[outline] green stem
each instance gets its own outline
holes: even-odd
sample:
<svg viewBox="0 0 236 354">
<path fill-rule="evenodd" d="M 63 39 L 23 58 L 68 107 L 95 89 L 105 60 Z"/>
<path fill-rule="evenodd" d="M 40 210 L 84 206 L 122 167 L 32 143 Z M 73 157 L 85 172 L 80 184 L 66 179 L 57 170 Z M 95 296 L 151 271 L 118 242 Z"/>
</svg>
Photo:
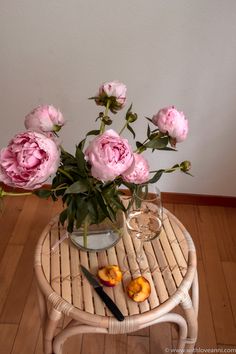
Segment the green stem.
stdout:
<svg viewBox="0 0 236 354">
<path fill-rule="evenodd" d="M 140 149 L 141 151 L 143 144 L 144 146 L 146 142 L 147 143 L 149 140 L 149 138 L 148 138 L 143 142 L 141 147 L 136 149 L 134 152 L 136 153 L 140 153 Z"/>
<path fill-rule="evenodd" d="M 87 239 L 88 231 L 89 221 L 88 217 L 86 217 L 84 222 L 83 237 L 83 245 L 86 249 L 87 247 Z"/>
<path fill-rule="evenodd" d="M 58 171 L 66 176 L 73 182 L 74 181 L 70 174 L 64 170 L 60 168 L 58 168 Z"/>
<path fill-rule="evenodd" d="M 64 184 L 62 184 L 53 189 L 50 190 L 53 192 L 60 190 L 66 189 L 68 186 L 65 182 Z"/>
<path fill-rule="evenodd" d="M 1 197 L 8 196 L 26 196 L 34 194 L 31 192 L 18 193 L 10 192 L 6 192 L 2 190 L 1 193 Z"/>
<path fill-rule="evenodd" d="M 111 101 L 110 103 L 110 99 L 108 99 L 107 102 L 105 111 L 103 115 L 103 117 L 106 117 L 108 114 L 109 108 Z M 102 120 L 101 122 L 100 129 L 100 134 L 103 134 L 105 130 L 105 124 Z"/>
<path fill-rule="evenodd" d="M 180 166 L 175 166 L 177 167 L 173 167 L 168 169 L 164 169 L 163 172 L 165 173 L 169 173 L 179 170 L 181 170 Z M 148 172 L 150 173 L 155 173 L 159 171 L 160 170 L 154 170 L 152 171 Z"/>
<path fill-rule="evenodd" d="M 126 128 L 128 124 L 128 121 L 127 121 L 119 133 L 120 136 Z"/>
</svg>

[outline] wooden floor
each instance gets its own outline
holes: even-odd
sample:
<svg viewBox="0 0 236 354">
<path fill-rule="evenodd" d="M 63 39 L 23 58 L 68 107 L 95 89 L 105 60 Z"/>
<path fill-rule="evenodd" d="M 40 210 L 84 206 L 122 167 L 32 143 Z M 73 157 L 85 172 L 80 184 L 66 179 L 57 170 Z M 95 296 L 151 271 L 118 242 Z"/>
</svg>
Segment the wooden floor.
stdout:
<svg viewBox="0 0 236 354">
<path fill-rule="evenodd" d="M 33 274 L 33 257 L 35 244 L 43 228 L 49 220 L 59 210 L 60 205 L 31 196 L 25 197 L 6 198 L 1 218 L 0 243 L 0 354 L 42 354 L 42 349 L 40 324 L 35 285 Z M 226 208 L 226 207 L 172 204 L 164 205 L 179 218 L 190 232 L 197 248 L 200 285 L 199 335 L 196 347 L 200 350 L 208 348 L 213 349 L 219 348 L 218 352 L 222 353 L 228 349 L 236 349 L 236 208 Z M 176 329 L 167 324 L 163 324 L 128 335 L 85 335 L 71 338 L 64 346 L 64 353 L 95 354 L 155 354 L 168 352 L 164 348 L 172 348 L 176 342 Z"/>
</svg>

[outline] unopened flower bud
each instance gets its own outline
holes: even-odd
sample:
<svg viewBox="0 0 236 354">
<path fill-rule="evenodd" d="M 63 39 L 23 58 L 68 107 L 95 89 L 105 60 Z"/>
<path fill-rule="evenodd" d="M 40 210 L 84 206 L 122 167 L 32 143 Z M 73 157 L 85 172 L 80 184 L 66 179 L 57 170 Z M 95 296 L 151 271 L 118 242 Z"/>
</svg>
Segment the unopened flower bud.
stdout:
<svg viewBox="0 0 236 354">
<path fill-rule="evenodd" d="M 112 121 L 110 117 L 109 116 L 105 116 L 102 118 L 102 122 L 103 121 L 105 125 L 111 125 L 112 123 Z"/>
<path fill-rule="evenodd" d="M 191 169 L 191 165 L 190 161 L 186 161 L 188 160 L 184 161 L 180 164 L 180 168 L 182 172 L 186 172 L 190 170 Z"/>
<path fill-rule="evenodd" d="M 107 106 L 107 105 L 109 101 L 109 109 L 114 113 L 116 113 L 123 108 L 126 102 L 126 93 L 127 89 L 125 85 L 124 84 L 117 81 L 113 81 L 111 82 L 107 82 L 100 86 L 99 91 L 95 99 L 96 104 L 98 105 Z"/>
<path fill-rule="evenodd" d="M 63 117 L 61 112 L 53 106 L 51 105 L 44 105 L 36 108 L 30 113 L 25 117 L 25 127 L 29 130 L 41 133 L 54 132 L 58 132 L 65 123 L 64 117 Z"/>
<path fill-rule="evenodd" d="M 129 112 L 126 116 L 126 120 L 130 123 L 132 123 L 136 121 L 138 117 L 136 113 Z"/>
</svg>

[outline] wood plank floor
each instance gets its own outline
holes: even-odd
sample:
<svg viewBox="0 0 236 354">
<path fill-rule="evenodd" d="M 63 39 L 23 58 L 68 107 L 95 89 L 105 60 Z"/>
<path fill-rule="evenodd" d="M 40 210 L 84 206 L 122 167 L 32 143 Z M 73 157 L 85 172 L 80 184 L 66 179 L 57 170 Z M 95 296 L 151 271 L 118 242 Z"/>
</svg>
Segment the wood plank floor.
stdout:
<svg viewBox="0 0 236 354">
<path fill-rule="evenodd" d="M 1 216 L 0 243 L 0 354 L 42 354 L 42 338 L 33 272 L 33 260 L 35 244 L 42 230 L 52 216 L 60 210 L 61 205 L 30 196 L 28 197 L 6 198 Z M 202 349 L 218 349 L 218 354 L 229 349 L 236 351 L 236 208 L 211 206 L 172 204 L 164 205 L 181 220 L 191 234 L 197 248 L 200 291 L 199 335 L 196 347 Z M 163 324 L 128 335 L 82 335 L 74 337 L 66 342 L 63 353 L 92 354 L 149 354 L 166 353 L 165 349 L 175 347 L 177 335 L 176 329 L 167 324 Z"/>
</svg>

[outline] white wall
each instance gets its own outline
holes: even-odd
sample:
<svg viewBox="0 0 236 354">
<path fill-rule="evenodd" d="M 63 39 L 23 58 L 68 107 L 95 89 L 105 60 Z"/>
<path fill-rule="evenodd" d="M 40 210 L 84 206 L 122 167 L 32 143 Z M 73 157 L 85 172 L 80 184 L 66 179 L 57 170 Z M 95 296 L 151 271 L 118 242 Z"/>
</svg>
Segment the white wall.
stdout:
<svg viewBox="0 0 236 354">
<path fill-rule="evenodd" d="M 140 119 L 136 124 L 139 140 L 143 139 L 146 128 L 145 115 L 150 117 L 165 105 L 174 104 L 188 116 L 190 124 L 190 132 L 188 140 L 178 146 L 178 153 L 162 152 L 148 156 L 152 169 L 167 167 L 188 158 L 192 161 L 194 178 L 179 174 L 166 175 L 160 182 L 161 190 L 168 191 L 222 195 L 236 195 L 235 179 L 236 175 L 235 156 L 236 104 L 236 0 L 122 0 L 118 1 L 106 0 L 95 1 L 69 0 L 0 0 L 0 114 L 1 120 L 0 145 L 5 146 L 12 135 L 23 129 L 23 119 L 26 113 L 39 104 L 50 103 L 60 108 L 68 122 L 62 134 L 64 146 L 71 151 L 76 143 L 88 129 L 93 129 L 98 108 L 86 98 L 96 93 L 99 84 L 107 80 L 117 79 L 127 84 L 128 88 L 129 103 L 133 102 Z M 121 115 L 116 118 L 116 127 L 121 125 Z"/>
</svg>

